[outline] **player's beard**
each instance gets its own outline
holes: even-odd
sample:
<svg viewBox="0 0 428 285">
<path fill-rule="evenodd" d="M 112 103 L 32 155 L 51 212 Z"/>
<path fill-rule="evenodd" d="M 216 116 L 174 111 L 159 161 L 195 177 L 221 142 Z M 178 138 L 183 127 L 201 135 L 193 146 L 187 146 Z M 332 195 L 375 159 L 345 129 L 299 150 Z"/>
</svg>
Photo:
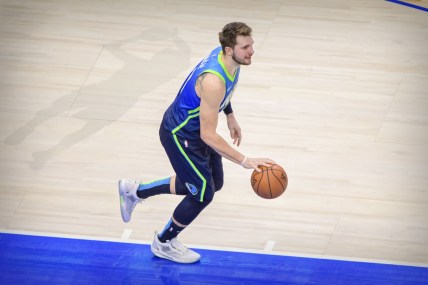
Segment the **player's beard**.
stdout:
<svg viewBox="0 0 428 285">
<path fill-rule="evenodd" d="M 241 65 L 249 65 L 251 64 L 251 60 L 250 58 L 250 62 L 248 63 L 243 60 L 241 60 L 237 58 L 236 57 L 234 52 L 232 55 L 232 59 L 237 63 Z"/>
</svg>

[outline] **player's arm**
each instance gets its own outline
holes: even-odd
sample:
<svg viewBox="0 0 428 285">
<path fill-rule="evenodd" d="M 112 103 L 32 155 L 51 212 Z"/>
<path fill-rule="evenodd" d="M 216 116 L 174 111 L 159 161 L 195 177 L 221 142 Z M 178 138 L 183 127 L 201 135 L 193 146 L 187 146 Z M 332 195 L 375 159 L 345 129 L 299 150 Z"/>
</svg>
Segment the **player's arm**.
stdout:
<svg viewBox="0 0 428 285">
<path fill-rule="evenodd" d="M 244 160 L 245 156 L 228 144 L 217 132 L 218 118 L 219 114 L 218 112 L 220 105 L 225 93 L 225 88 L 224 84 L 218 76 L 210 73 L 204 73 L 198 78 L 197 83 L 196 90 L 201 100 L 199 116 L 200 118 L 200 131 L 201 139 L 209 146 L 222 156 L 234 162 L 239 164 Z"/>
<path fill-rule="evenodd" d="M 235 117 L 233 112 L 226 115 L 227 119 L 227 125 L 229 129 L 230 135 L 233 140 L 233 144 L 235 144 L 239 147 L 242 139 L 242 134 L 241 129 Z"/>
<path fill-rule="evenodd" d="M 230 101 L 227 106 L 223 109 L 223 111 L 226 115 L 227 121 L 227 125 L 229 129 L 231 138 L 233 139 L 233 144 L 235 144 L 238 146 L 240 145 L 242 138 L 242 134 L 241 129 L 234 115 L 231 103 Z"/>
<path fill-rule="evenodd" d="M 199 115 L 200 119 L 200 131 L 201 139 L 209 146 L 222 156 L 236 163 L 240 164 L 246 168 L 251 168 L 258 169 L 259 165 L 267 165 L 270 163 L 275 163 L 271 160 L 266 158 L 248 158 L 231 146 L 217 133 L 218 117 L 218 112 L 220 105 L 225 93 L 225 88 L 224 84 L 218 76 L 209 73 L 205 73 L 200 76 L 197 81 L 196 91 L 201 99 L 200 111 Z"/>
</svg>

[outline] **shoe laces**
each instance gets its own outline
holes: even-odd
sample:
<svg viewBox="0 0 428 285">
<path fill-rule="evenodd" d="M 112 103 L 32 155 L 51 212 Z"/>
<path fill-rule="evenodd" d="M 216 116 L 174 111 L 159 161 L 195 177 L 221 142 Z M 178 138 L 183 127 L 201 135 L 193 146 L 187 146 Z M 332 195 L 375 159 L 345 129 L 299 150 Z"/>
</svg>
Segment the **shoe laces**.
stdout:
<svg viewBox="0 0 428 285">
<path fill-rule="evenodd" d="M 189 249 L 182 244 L 182 243 L 177 240 L 177 238 L 173 238 L 170 242 L 172 247 L 177 250 L 184 253 L 185 252 Z"/>
</svg>

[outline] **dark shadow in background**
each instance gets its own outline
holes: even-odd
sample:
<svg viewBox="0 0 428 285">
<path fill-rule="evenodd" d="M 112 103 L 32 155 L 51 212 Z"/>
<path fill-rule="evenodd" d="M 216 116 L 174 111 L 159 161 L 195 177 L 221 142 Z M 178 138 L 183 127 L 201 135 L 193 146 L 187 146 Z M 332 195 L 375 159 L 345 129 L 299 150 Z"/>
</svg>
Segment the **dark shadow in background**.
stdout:
<svg viewBox="0 0 428 285">
<path fill-rule="evenodd" d="M 33 153 L 34 160 L 28 165 L 34 170 L 41 170 L 46 162 L 50 160 L 65 150 L 87 138 L 116 121 L 139 101 L 144 99 L 151 92 L 161 85 L 176 77 L 181 72 L 189 66 L 190 56 L 190 48 L 177 34 L 176 30 L 153 28 L 143 32 L 138 36 L 104 45 L 104 50 L 100 54 L 105 50 L 109 52 L 123 62 L 123 66 L 109 78 L 102 82 L 83 87 L 56 100 L 48 107 L 37 112 L 34 117 L 7 137 L 4 142 L 9 145 L 16 145 L 21 143 L 43 123 L 62 114 L 83 120 L 85 124 L 82 128 L 68 135 L 50 149 Z M 160 52 L 154 53 L 150 59 L 141 58 L 123 49 L 123 45 L 133 42 L 142 45 L 153 45 L 166 46 Z M 175 46 L 171 48 L 171 40 Z M 172 99 L 175 94 L 169 94 Z"/>
</svg>

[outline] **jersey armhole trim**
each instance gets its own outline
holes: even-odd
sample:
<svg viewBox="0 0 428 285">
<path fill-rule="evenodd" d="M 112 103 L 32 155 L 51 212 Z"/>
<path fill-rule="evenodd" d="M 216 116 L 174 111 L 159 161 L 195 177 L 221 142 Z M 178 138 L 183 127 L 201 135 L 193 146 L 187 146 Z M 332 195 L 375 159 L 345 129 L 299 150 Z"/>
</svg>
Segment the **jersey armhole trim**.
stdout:
<svg viewBox="0 0 428 285">
<path fill-rule="evenodd" d="M 220 74 L 220 73 L 216 71 L 211 69 L 206 69 L 208 70 L 204 70 L 204 72 L 200 74 L 207 73 L 211 73 L 216 75 L 222 80 L 226 87 L 226 81 L 222 74 Z"/>
</svg>

